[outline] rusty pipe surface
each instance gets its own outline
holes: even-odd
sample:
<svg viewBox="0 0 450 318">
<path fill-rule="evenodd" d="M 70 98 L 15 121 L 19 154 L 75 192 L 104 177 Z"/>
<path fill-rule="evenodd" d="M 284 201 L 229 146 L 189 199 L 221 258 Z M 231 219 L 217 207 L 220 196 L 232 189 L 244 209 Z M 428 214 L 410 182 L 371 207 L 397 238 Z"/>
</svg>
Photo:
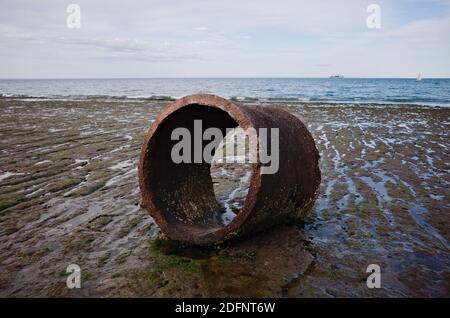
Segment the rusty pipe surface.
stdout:
<svg viewBox="0 0 450 318">
<path fill-rule="evenodd" d="M 220 243 L 230 238 L 247 236 L 278 224 L 304 218 L 313 205 L 318 193 L 321 177 L 318 161 L 319 154 L 312 136 L 306 127 L 298 118 L 286 111 L 279 108 L 256 106 L 243 106 L 214 95 L 204 94 L 196 94 L 181 98 L 165 107 L 152 124 L 145 137 L 141 152 L 138 170 L 140 188 L 142 196 L 142 206 L 145 207 L 163 232 L 170 238 L 198 245 L 211 245 Z M 271 175 L 262 173 L 262 164 L 258 155 L 257 162 L 251 164 L 250 186 L 243 206 L 230 223 L 224 224 L 218 221 L 217 215 L 219 208 L 214 192 L 209 163 L 174 163 L 171 157 L 171 150 L 176 141 L 171 140 L 171 132 L 180 126 L 194 132 L 193 122 L 198 119 L 202 120 L 202 130 L 214 127 L 223 130 L 239 126 L 244 129 L 279 128 L 279 170 Z M 258 147 L 261 141 L 258 133 Z"/>
</svg>

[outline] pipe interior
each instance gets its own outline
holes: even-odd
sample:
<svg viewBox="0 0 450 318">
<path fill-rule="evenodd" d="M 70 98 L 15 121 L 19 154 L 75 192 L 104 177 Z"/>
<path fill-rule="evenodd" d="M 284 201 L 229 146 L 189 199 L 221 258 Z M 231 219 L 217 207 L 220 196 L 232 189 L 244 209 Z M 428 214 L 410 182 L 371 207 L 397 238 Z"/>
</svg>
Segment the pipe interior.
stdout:
<svg viewBox="0 0 450 318">
<path fill-rule="evenodd" d="M 194 163 L 194 120 L 202 120 L 201 134 L 210 127 L 220 128 L 224 137 L 226 133 L 226 128 L 233 128 L 238 126 L 237 122 L 226 112 L 214 107 L 202 106 L 194 104 L 182 108 L 169 115 L 159 126 L 150 141 L 144 163 L 144 180 L 152 196 L 153 203 L 163 219 L 167 222 L 170 227 L 180 233 L 186 233 L 198 235 L 213 231 L 225 226 L 218 214 L 220 208 L 215 195 L 210 171 L 211 165 L 202 158 L 202 163 Z M 191 163 L 175 163 L 172 159 L 171 154 L 173 146 L 180 140 L 171 140 L 172 131 L 180 127 L 188 129 L 191 136 Z M 210 143 L 210 140 L 202 140 L 201 144 L 202 152 L 206 145 Z"/>
</svg>

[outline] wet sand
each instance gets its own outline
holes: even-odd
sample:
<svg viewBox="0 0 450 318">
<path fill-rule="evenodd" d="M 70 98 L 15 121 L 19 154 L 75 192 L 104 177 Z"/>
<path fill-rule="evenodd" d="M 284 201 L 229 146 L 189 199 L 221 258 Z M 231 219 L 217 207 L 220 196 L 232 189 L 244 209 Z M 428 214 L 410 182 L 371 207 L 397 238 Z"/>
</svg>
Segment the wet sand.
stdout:
<svg viewBox="0 0 450 318">
<path fill-rule="evenodd" d="M 311 297 L 450 296 L 450 175 L 449 148 L 450 109 L 402 106 L 384 108 L 370 105 L 288 104 L 282 106 L 303 120 L 312 132 L 321 155 L 322 184 L 321 193 L 309 219 L 303 224 L 280 227 L 244 241 L 229 242 L 219 247 L 204 249 L 190 247 L 165 239 L 145 210 L 140 208 L 136 166 L 143 135 L 166 101 L 44 101 L 0 100 L 0 296 L 102 296 L 186 296 L 262 296 Z M 82 270 L 82 289 L 69 290 L 66 286 L 66 266 L 77 263 Z M 369 289 L 366 285 L 368 264 L 378 264 L 381 268 L 381 289 Z M 242 171 L 228 177 L 230 186 L 239 184 Z M 237 195 L 225 199 L 230 205 Z M 222 196 L 233 192 L 221 189 Z"/>
</svg>

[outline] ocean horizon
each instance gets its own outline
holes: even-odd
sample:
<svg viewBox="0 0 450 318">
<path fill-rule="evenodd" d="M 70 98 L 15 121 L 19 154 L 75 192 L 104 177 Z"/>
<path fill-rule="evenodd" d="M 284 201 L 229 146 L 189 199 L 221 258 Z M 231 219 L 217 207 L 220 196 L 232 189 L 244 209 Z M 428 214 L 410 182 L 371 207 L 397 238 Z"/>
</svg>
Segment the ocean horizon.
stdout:
<svg viewBox="0 0 450 318">
<path fill-rule="evenodd" d="M 42 99 L 65 99 L 70 100 L 97 99 L 173 99 L 196 93 L 209 93 L 236 100 L 246 101 L 279 102 L 315 102 L 338 103 L 377 104 L 411 104 L 429 106 L 450 106 L 450 78 L 426 78 L 419 81 L 412 78 L 352 78 L 284 77 L 236 78 L 228 77 L 204 78 L 114 78 L 60 79 L 0 79 L 0 97 L 7 98 Z"/>
</svg>

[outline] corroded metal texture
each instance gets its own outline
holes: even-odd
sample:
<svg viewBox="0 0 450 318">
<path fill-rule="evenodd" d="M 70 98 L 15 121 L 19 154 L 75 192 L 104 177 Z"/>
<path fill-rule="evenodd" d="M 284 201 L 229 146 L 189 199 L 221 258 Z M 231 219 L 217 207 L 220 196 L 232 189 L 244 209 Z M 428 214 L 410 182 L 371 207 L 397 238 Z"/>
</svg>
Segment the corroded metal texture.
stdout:
<svg viewBox="0 0 450 318">
<path fill-rule="evenodd" d="M 149 212 L 162 231 L 172 239 L 184 241 L 198 245 L 210 245 L 220 243 L 230 238 L 246 236 L 281 223 L 290 222 L 304 218 L 314 203 L 317 196 L 321 178 L 318 162 L 319 154 L 311 134 L 300 120 L 288 112 L 279 108 L 256 106 L 244 106 L 213 95 L 197 94 L 184 97 L 165 107 L 152 124 L 145 138 L 141 151 L 139 166 L 139 182 L 142 195 L 142 204 Z M 243 206 L 234 219 L 226 225 L 221 223 L 217 216 L 219 207 L 214 193 L 209 163 L 174 163 L 171 159 L 171 150 L 176 141 L 171 140 L 171 133 L 175 128 L 185 127 L 193 133 L 194 123 L 198 119 L 202 120 L 203 131 L 210 127 L 215 127 L 223 130 L 239 126 L 243 128 L 279 128 L 279 170 L 273 174 L 262 174 L 262 166 L 258 155 L 258 163 L 251 163 L 252 171 L 249 190 Z"/>
</svg>

